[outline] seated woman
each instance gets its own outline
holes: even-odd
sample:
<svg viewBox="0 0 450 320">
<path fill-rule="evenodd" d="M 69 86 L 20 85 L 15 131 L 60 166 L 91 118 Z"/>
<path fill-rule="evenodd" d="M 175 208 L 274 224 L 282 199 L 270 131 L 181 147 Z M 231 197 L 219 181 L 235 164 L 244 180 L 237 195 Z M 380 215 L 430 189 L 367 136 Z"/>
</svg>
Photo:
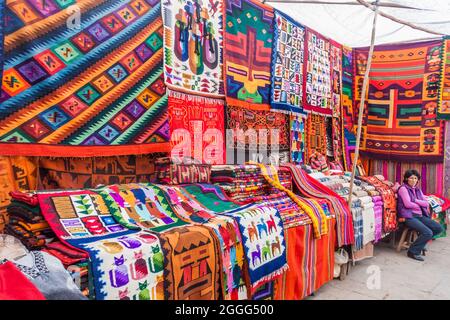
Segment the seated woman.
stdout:
<svg viewBox="0 0 450 320">
<path fill-rule="evenodd" d="M 415 170 L 407 170 L 404 175 L 403 183 L 398 190 L 398 200 L 397 204 L 398 216 L 405 218 L 405 225 L 411 229 L 416 230 L 420 235 L 410 247 L 407 253 L 407 256 L 415 260 L 424 261 L 424 258 L 420 255 L 424 250 L 426 244 L 433 236 L 442 232 L 443 230 L 441 226 L 430 218 L 429 207 L 429 203 L 425 198 L 419 186 L 420 174 Z"/>
</svg>

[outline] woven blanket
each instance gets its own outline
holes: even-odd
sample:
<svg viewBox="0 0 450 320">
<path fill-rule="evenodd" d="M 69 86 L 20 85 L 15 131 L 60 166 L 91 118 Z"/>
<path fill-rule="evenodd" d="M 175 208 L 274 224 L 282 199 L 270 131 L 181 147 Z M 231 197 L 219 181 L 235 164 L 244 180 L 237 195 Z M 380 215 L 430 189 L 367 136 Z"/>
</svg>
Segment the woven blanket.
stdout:
<svg viewBox="0 0 450 320">
<path fill-rule="evenodd" d="M 291 137 L 290 141 L 291 147 L 291 162 L 299 164 L 304 163 L 305 143 L 305 118 L 299 115 L 291 114 L 290 117 L 290 131 Z"/>
<path fill-rule="evenodd" d="M 341 112 L 340 116 L 342 127 L 342 140 L 344 145 L 343 148 L 343 158 L 346 171 L 351 171 L 352 165 L 351 158 L 348 149 L 350 147 L 354 148 L 355 143 L 349 145 L 349 140 L 344 132 L 353 132 L 354 122 L 354 118 L 357 117 L 357 110 L 354 110 L 353 105 L 353 52 L 352 48 L 344 46 L 342 48 L 342 89 Z"/>
<path fill-rule="evenodd" d="M 110 206 L 110 211 L 114 218 L 119 221 L 125 226 L 129 228 L 135 228 L 138 226 L 146 230 L 150 230 L 156 232 L 162 232 L 174 227 L 185 225 L 186 223 L 178 217 L 173 211 L 165 196 L 163 191 L 155 185 L 140 183 L 142 184 L 112 185 L 102 190 L 101 194 L 107 199 Z"/>
<path fill-rule="evenodd" d="M 222 0 L 216 1 L 196 1 L 182 0 L 180 1 L 170 1 L 162 2 L 163 6 L 162 10 L 164 25 L 164 73 L 167 86 L 176 90 L 210 96 L 216 96 L 223 95 L 222 59 L 223 51 L 223 18 L 224 9 Z"/>
<path fill-rule="evenodd" d="M 225 163 L 224 141 L 224 101 L 219 99 L 208 98 L 180 93 L 173 91 L 169 91 L 169 120 L 171 135 L 172 156 L 187 157 L 192 157 L 200 161 L 211 164 L 221 164 Z"/>
<path fill-rule="evenodd" d="M 317 114 L 309 113 L 306 119 L 306 124 L 305 151 L 305 159 L 309 164 L 309 159 L 316 151 L 321 154 L 325 156 L 327 153 L 327 145 L 326 122 L 326 117 Z"/>
<path fill-rule="evenodd" d="M 314 111 L 326 115 L 332 115 L 332 107 L 331 97 L 332 91 L 331 82 L 331 67 L 330 58 L 331 52 L 330 43 L 328 39 L 316 32 L 308 28 L 306 29 L 305 62 L 305 74 L 306 80 L 304 86 L 304 111 Z"/>
<path fill-rule="evenodd" d="M 440 99 L 440 103 L 438 109 L 438 119 L 443 120 L 441 119 L 450 120 L 450 38 L 447 37 L 444 41 L 443 50 L 443 63 L 441 77 Z"/>
<path fill-rule="evenodd" d="M 289 162 L 289 115 L 277 112 L 257 111 L 228 105 L 226 109 L 226 129 L 232 129 L 233 136 L 231 138 L 227 136 L 227 160 L 233 160 L 236 153 L 238 162 L 232 161 L 226 161 L 229 163 L 237 163 L 241 164 L 247 161 L 251 161 L 281 163 Z"/>
<path fill-rule="evenodd" d="M 164 285 L 165 299 L 170 300 L 218 300 L 220 292 L 220 277 L 219 254 L 217 253 L 218 245 L 215 238 L 212 233 L 208 228 L 201 226 L 187 226 L 183 227 L 175 228 L 160 234 L 160 238 L 164 255 Z"/>
<path fill-rule="evenodd" d="M 441 194 L 445 197 L 450 199 L 450 142 L 449 144 L 450 138 L 450 125 L 446 125 L 446 132 L 445 137 L 446 145 L 444 159 L 443 170 L 444 188 L 443 192 Z M 429 193 L 437 193 L 439 192 L 435 192 L 427 191 Z"/>
<path fill-rule="evenodd" d="M 274 35 L 272 59 L 271 99 L 270 102 L 271 110 L 277 110 L 287 112 L 303 113 L 302 102 L 303 96 L 304 44 L 305 28 L 280 11 L 275 10 Z"/>
<path fill-rule="evenodd" d="M 81 1 L 77 4 L 82 20 L 74 21 L 73 10 L 65 10 L 69 1 L 44 1 L 26 0 L 19 3 L 8 1 L 5 22 L 4 68 L 0 112 L 0 153 L 6 155 L 61 156 L 90 157 L 98 154 L 107 155 L 140 154 L 169 150 L 167 100 L 163 78 L 163 30 L 160 1 L 154 0 Z"/>
<path fill-rule="evenodd" d="M 225 26 L 224 43 L 225 89 L 227 104 L 235 106 L 245 107 L 257 110 L 269 110 L 271 78 L 271 62 L 273 39 L 273 21 L 274 15 L 272 7 L 263 4 L 257 0 L 224 0 L 226 11 L 224 22 Z"/>
<path fill-rule="evenodd" d="M 330 39 L 330 58 L 331 80 L 331 105 L 332 113 L 333 117 L 340 117 L 341 109 L 341 104 L 342 82 L 342 53 L 343 47 L 338 43 Z"/>
<path fill-rule="evenodd" d="M 242 237 L 245 253 L 248 263 L 250 281 L 252 288 L 252 293 L 260 284 L 270 281 L 279 276 L 288 269 L 287 261 L 286 246 L 284 240 L 284 234 L 282 221 L 279 212 L 274 208 L 262 205 L 248 205 L 222 214 L 233 217 L 238 223 Z"/>
<path fill-rule="evenodd" d="M 368 103 L 365 107 L 361 145 L 361 153 L 377 159 L 405 161 L 412 159 L 422 162 L 443 162 L 443 143 L 444 123 L 436 118 L 439 99 L 441 53 L 442 41 L 429 41 L 420 43 L 396 45 L 377 46 L 374 52 L 370 75 L 368 93 Z M 361 99 L 361 80 L 364 76 L 368 49 L 356 49 L 355 94 L 356 105 Z"/>
</svg>

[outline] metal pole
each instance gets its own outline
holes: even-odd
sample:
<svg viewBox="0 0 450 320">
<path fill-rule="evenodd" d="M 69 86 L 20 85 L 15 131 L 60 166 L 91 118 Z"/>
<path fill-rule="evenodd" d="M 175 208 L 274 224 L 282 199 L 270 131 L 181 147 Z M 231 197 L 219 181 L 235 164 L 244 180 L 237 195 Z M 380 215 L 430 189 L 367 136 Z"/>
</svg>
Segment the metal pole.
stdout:
<svg viewBox="0 0 450 320">
<path fill-rule="evenodd" d="M 371 42 L 369 51 L 367 64 L 362 87 L 358 118 L 358 124 L 356 140 L 356 144 L 355 155 L 352 166 L 352 172 L 350 184 L 350 191 L 348 201 L 349 206 L 351 209 L 351 204 L 352 194 L 357 163 L 359 155 L 359 151 L 363 113 L 369 76 L 374 48 L 376 25 L 378 13 L 378 0 L 377 0 L 375 4 L 375 8 L 374 15 L 371 38 Z"/>
</svg>

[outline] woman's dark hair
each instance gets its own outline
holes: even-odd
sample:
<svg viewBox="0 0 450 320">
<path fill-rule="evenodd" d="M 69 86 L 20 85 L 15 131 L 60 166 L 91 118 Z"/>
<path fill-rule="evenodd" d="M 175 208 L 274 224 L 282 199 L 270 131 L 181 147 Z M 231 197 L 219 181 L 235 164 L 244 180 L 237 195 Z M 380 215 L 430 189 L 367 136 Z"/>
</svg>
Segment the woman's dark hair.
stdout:
<svg viewBox="0 0 450 320">
<path fill-rule="evenodd" d="M 403 182 L 406 183 L 407 183 L 409 177 L 413 176 L 413 175 L 417 177 L 419 181 L 421 177 L 418 171 L 413 169 L 412 169 L 405 171 Z"/>
</svg>

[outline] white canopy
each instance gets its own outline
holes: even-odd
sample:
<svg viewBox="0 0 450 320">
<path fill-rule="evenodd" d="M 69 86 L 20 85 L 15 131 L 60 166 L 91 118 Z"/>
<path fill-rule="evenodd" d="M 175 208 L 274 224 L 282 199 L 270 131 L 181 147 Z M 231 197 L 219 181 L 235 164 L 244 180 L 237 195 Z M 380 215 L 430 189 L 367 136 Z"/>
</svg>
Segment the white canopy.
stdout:
<svg viewBox="0 0 450 320">
<path fill-rule="evenodd" d="M 352 47 L 369 46 L 373 20 L 372 1 L 344 0 L 313 1 L 297 0 L 274 0 L 264 2 L 281 11 L 300 23 L 342 44 Z M 443 35 L 450 35 L 450 0 L 390 0 L 388 1 L 380 1 L 379 14 L 377 23 L 375 44 L 392 43 L 430 39 L 437 38 Z M 418 30 L 383 16 L 383 14 L 391 16 L 396 19 L 438 34 Z"/>
</svg>

